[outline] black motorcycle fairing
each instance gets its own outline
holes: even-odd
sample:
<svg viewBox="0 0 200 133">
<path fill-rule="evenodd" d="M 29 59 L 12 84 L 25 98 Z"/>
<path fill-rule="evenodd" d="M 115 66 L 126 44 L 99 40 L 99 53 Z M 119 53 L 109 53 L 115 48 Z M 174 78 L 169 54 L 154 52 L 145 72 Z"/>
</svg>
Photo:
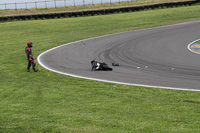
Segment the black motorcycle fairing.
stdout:
<svg viewBox="0 0 200 133">
<path fill-rule="evenodd" d="M 112 70 L 112 68 L 108 66 L 105 62 L 100 62 L 93 60 L 91 61 L 92 69 L 93 70 Z"/>
</svg>

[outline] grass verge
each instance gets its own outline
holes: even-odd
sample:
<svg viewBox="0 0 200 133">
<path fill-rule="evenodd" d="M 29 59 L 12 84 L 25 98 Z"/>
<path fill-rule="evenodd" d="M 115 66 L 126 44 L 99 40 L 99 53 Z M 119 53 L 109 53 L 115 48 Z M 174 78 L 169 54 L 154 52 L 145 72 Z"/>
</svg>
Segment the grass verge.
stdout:
<svg viewBox="0 0 200 133">
<path fill-rule="evenodd" d="M 200 6 L 195 6 L 167 9 L 146 11 L 131 13 L 118 14 L 101 16 L 48 20 L 20 21 L 14 22 L 0 23 L 1 33 L 0 46 L 1 50 L 0 55 L 0 102 L 1 106 L 0 111 L 0 132 L 93 132 L 163 132 L 200 132 L 199 111 L 200 103 L 199 92 L 194 92 L 170 90 L 161 89 L 130 86 L 92 81 L 70 77 L 48 71 L 38 66 L 40 72 L 36 73 L 31 72 L 27 74 L 26 70 L 27 62 L 24 50 L 26 46 L 26 42 L 31 41 L 34 43 L 33 52 L 35 57 L 46 50 L 59 45 L 74 41 L 108 34 L 145 28 L 200 19 Z"/>
<path fill-rule="evenodd" d="M 200 44 L 200 41 L 196 42 L 196 43 Z"/>
</svg>

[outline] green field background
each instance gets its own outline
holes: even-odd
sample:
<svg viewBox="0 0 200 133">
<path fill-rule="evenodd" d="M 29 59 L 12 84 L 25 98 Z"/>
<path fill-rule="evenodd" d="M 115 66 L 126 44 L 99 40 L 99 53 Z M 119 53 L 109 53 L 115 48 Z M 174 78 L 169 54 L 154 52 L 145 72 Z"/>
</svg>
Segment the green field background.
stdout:
<svg viewBox="0 0 200 133">
<path fill-rule="evenodd" d="M 34 44 L 32 49 L 35 59 L 41 53 L 56 46 L 83 39 L 116 33 L 177 23 L 200 19 L 200 5 L 195 6 L 174 8 L 168 9 L 161 9 L 137 12 L 101 16 L 55 19 L 45 20 L 19 21 L 0 23 L 0 106 L 0 132 L 26 133 L 37 132 L 95 132 L 114 133 L 119 132 L 123 133 L 136 132 L 153 132 L 164 133 L 175 132 L 196 133 L 200 132 L 200 92 L 195 92 L 171 90 L 130 86 L 86 80 L 53 73 L 38 66 L 39 72 L 35 73 L 31 70 L 30 74 L 26 72 L 27 62 L 24 50 L 28 41 L 32 41 Z M 90 69 L 90 63 L 87 68 Z"/>
</svg>

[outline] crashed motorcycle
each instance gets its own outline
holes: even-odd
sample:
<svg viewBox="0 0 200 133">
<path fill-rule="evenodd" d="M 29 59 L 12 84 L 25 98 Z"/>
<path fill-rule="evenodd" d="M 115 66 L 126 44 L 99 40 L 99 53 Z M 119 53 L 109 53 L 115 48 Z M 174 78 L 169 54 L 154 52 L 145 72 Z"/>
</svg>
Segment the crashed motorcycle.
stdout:
<svg viewBox="0 0 200 133">
<path fill-rule="evenodd" d="M 105 62 L 103 62 L 92 60 L 91 63 L 92 69 L 90 70 L 107 70 L 112 71 L 112 68 L 108 66 Z"/>
</svg>

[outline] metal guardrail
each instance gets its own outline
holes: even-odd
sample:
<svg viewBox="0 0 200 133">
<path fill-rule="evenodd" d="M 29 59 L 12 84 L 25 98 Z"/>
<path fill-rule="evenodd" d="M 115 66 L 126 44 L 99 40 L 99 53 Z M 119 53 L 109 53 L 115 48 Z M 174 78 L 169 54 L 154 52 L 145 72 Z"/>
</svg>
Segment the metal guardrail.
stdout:
<svg viewBox="0 0 200 133">
<path fill-rule="evenodd" d="M 34 9 L 43 8 L 47 8 L 54 7 L 52 8 L 63 7 L 71 6 L 84 5 L 82 6 L 87 5 L 93 5 L 97 3 L 99 4 L 110 3 L 110 4 L 118 2 L 120 3 L 124 1 L 128 2 L 133 1 L 138 1 L 136 0 L 79 0 L 79 2 L 76 1 L 78 0 L 70 0 L 72 1 L 66 0 L 46 0 L 44 1 L 29 2 L 17 3 L 10 3 L 0 4 L 0 8 L 1 10 L 14 9 L 16 10 L 21 9 L 28 9 L 32 8 Z M 52 6 L 48 6 L 49 3 Z M 13 8 L 8 8 L 11 7 Z M 69 4 L 70 2 L 70 6 Z M 42 4 L 42 8 L 41 6 Z M 60 5 L 62 6 L 59 6 Z"/>
</svg>

